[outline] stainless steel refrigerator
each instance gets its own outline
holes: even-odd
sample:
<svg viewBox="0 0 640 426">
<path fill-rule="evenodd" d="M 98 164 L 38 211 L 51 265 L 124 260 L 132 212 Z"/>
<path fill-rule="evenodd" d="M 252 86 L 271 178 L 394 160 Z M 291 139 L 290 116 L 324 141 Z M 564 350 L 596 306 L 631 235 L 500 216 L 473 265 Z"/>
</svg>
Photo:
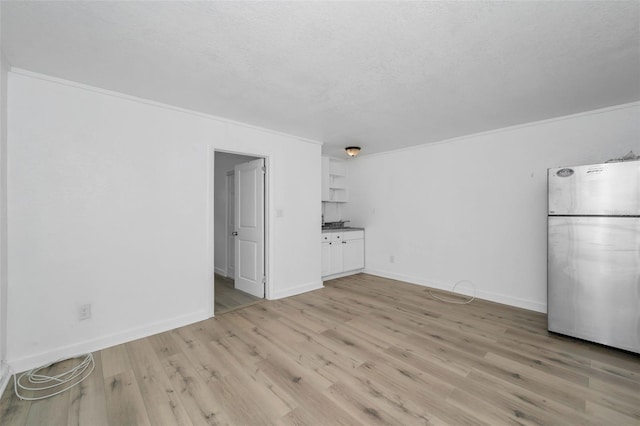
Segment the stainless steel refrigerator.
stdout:
<svg viewBox="0 0 640 426">
<path fill-rule="evenodd" d="M 640 353 L 640 161 L 624 162 L 548 169 L 548 330 L 634 352 Z"/>
</svg>

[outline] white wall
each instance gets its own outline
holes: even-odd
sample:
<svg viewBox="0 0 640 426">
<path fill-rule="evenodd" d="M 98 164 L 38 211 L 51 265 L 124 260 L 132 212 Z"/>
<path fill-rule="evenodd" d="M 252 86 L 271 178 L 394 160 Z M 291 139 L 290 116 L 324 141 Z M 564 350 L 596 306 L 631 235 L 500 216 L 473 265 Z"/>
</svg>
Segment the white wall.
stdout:
<svg viewBox="0 0 640 426">
<path fill-rule="evenodd" d="M 325 222 L 333 222 L 340 221 L 344 219 L 349 219 L 344 216 L 343 212 L 345 203 L 331 202 L 322 202 L 322 212 Z"/>
<path fill-rule="evenodd" d="M 596 163 L 624 155 L 631 149 L 640 154 L 640 102 L 593 112 L 530 124 L 384 154 L 361 157 L 349 163 L 349 198 L 344 215 L 352 219 L 352 224 L 366 227 L 366 271 L 374 274 L 449 290 L 458 280 L 471 279 L 477 287 L 477 295 L 482 298 L 544 312 L 546 307 L 546 169 L 557 166 Z"/>
<path fill-rule="evenodd" d="M 213 153 L 215 149 L 265 156 L 270 167 L 268 213 L 270 233 L 267 272 L 267 296 L 275 299 L 320 287 L 319 203 L 320 191 L 320 145 L 289 136 L 14 69 L 9 75 L 8 194 L 9 253 L 8 359 L 14 370 L 22 370 L 64 356 L 97 349 L 206 318 L 213 312 Z M 93 319 L 78 322 L 76 309 L 86 302 L 93 305 Z M 283 216 L 275 218 L 275 209 L 282 210 Z"/>
<path fill-rule="evenodd" d="M 250 161 L 255 159 L 255 157 L 219 152 L 215 153 L 215 175 L 214 180 L 215 210 L 214 214 L 215 244 L 214 254 L 215 256 L 215 271 L 223 276 L 227 276 L 227 236 L 226 232 L 227 212 L 227 172 L 233 171 L 235 165 Z"/>
</svg>

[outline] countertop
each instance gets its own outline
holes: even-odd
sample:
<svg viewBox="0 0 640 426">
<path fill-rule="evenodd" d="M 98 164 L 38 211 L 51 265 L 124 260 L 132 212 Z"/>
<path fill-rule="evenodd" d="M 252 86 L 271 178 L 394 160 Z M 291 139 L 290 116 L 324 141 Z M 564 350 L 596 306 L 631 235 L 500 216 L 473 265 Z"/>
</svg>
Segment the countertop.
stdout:
<svg viewBox="0 0 640 426">
<path fill-rule="evenodd" d="M 324 233 L 343 232 L 352 231 L 364 231 L 364 228 L 354 227 L 342 227 L 340 228 L 323 228 L 322 231 Z"/>
</svg>

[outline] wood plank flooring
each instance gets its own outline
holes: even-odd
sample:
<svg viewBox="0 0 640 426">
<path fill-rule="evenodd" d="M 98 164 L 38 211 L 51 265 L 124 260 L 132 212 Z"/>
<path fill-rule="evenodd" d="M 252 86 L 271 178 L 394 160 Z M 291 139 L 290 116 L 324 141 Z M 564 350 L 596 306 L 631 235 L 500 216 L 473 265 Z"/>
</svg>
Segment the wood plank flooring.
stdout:
<svg viewBox="0 0 640 426">
<path fill-rule="evenodd" d="M 426 288 L 363 274 L 327 282 L 324 289 L 276 301 L 268 301 L 214 317 L 216 318 L 94 353 L 97 366 L 91 377 L 76 389 L 44 401 L 30 402 L 17 400 L 10 385 L 0 401 L 1 425 L 161 425 L 264 425 L 388 425 L 440 424 L 461 425 L 539 424 L 550 425 L 640 425 L 640 356 L 546 332 L 546 315 L 479 300 L 467 305 L 451 305 L 430 299 Z"/>
<path fill-rule="evenodd" d="M 216 315 L 253 304 L 263 301 L 264 299 L 253 296 L 240 290 L 235 289 L 233 280 L 217 274 L 215 276 L 215 296 L 214 311 Z"/>
</svg>

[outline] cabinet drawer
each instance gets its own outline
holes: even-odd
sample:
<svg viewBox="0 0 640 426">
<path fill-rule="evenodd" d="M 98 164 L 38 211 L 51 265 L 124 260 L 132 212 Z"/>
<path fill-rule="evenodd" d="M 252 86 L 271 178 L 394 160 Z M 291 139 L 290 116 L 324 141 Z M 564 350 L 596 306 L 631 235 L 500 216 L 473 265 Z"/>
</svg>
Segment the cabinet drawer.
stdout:
<svg viewBox="0 0 640 426">
<path fill-rule="evenodd" d="M 364 231 L 362 230 L 359 230 L 355 231 L 348 231 L 343 233 L 343 239 L 347 241 L 351 240 L 362 239 L 364 238 Z"/>
<path fill-rule="evenodd" d="M 341 241 L 345 238 L 344 237 L 342 232 L 323 232 L 321 238 L 321 242 L 337 242 Z"/>
</svg>

